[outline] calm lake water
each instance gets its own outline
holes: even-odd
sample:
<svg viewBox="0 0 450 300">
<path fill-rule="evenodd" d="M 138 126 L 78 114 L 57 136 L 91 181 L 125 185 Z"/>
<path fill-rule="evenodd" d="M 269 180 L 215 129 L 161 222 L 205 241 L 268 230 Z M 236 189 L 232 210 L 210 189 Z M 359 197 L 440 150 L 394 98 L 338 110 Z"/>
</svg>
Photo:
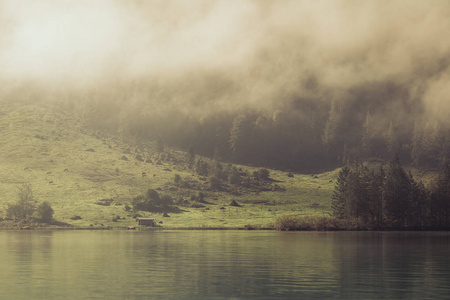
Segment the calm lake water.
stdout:
<svg viewBox="0 0 450 300">
<path fill-rule="evenodd" d="M 420 232 L 285 232 L 263 231 L 158 231 L 154 232 L 108 231 L 69 231 L 33 232 L 1 231 L 0 236 L 0 299 L 450 299 L 450 234 L 445 232 L 424 233 Z"/>
</svg>

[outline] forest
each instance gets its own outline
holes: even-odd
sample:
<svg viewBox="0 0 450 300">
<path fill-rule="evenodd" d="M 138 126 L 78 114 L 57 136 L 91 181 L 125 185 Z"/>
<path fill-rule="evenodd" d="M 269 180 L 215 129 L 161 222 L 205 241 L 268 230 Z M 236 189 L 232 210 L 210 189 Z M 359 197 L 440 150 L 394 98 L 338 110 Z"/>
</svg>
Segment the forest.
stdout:
<svg viewBox="0 0 450 300">
<path fill-rule="evenodd" d="M 119 135 L 124 141 L 136 144 L 142 144 L 153 141 L 184 151 L 190 149 L 197 154 L 213 158 L 220 161 L 308 173 L 329 170 L 355 160 L 390 160 L 396 152 L 405 164 L 420 168 L 437 170 L 448 158 L 450 152 L 449 128 L 446 123 L 423 114 L 424 107 L 421 101 L 411 102 L 408 97 L 398 99 L 396 94 L 401 94 L 402 88 L 390 82 L 371 87 L 361 87 L 349 101 L 324 101 L 320 99 L 297 99 L 281 102 L 271 109 L 246 106 L 232 109 L 196 111 L 188 101 L 185 105 L 176 105 L 171 97 L 176 98 L 176 93 L 172 92 L 166 97 L 161 96 L 165 88 L 134 84 L 117 88 L 103 88 L 68 94 L 57 94 L 50 97 L 41 90 L 27 90 L 27 96 L 20 95 L 21 90 L 11 92 L 10 97 L 17 99 L 42 99 L 56 98 L 59 106 L 77 116 L 94 129 Z M 199 106 L 209 107 L 209 102 L 201 102 Z M 384 100 L 373 103 L 376 96 Z"/>
<path fill-rule="evenodd" d="M 382 167 L 375 169 L 356 163 L 343 167 L 339 173 L 332 198 L 333 215 L 339 219 L 349 219 L 358 220 L 368 228 L 375 229 L 450 229 L 450 168 L 449 164 L 444 164 L 437 179 L 427 189 L 422 183 L 415 180 L 411 174 L 405 171 L 396 155 L 386 169 Z"/>
</svg>

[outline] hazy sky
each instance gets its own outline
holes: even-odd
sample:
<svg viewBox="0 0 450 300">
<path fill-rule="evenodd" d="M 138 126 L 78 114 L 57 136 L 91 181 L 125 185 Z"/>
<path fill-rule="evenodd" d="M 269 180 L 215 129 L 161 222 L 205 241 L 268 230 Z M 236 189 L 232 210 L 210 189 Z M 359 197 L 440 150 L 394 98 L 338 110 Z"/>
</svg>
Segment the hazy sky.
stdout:
<svg viewBox="0 0 450 300">
<path fill-rule="evenodd" d="M 381 0 L 271 1 L 229 0 L 225 1 L 195 0 L 159 1 L 90 0 L 0 0 L 0 79 L 35 80 L 47 84 L 95 85 L 99 80 L 112 79 L 158 78 L 170 81 L 197 78 L 206 78 L 211 74 L 219 74 L 228 81 L 236 98 L 253 103 L 293 97 L 322 97 L 330 95 L 338 100 L 345 97 L 350 89 L 374 82 L 388 81 L 407 86 L 409 97 L 420 97 L 427 105 L 427 111 L 435 115 L 450 110 L 449 92 L 450 68 L 450 1 Z"/>
</svg>

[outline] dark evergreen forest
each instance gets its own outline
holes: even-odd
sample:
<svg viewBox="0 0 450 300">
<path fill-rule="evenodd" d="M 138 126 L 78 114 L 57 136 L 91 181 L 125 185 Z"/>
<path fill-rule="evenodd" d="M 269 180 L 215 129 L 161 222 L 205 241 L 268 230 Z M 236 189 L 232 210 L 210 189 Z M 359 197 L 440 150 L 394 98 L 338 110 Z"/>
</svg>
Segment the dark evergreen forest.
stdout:
<svg viewBox="0 0 450 300">
<path fill-rule="evenodd" d="M 351 220 L 361 223 L 363 227 L 373 229 L 450 229 L 450 168 L 449 164 L 444 164 L 436 181 L 427 188 L 421 182 L 417 182 L 410 173 L 405 171 L 396 155 L 387 168 L 373 169 L 358 163 L 353 163 L 340 169 L 332 199 L 332 207 L 334 216 L 340 219 Z"/>
<path fill-rule="evenodd" d="M 221 88 L 228 91 L 231 85 L 223 77 L 206 84 L 204 96 L 198 93 L 200 79 L 193 80 L 191 87 L 197 93 L 190 95 L 188 86 L 174 88 L 163 84 L 149 84 L 147 80 L 141 84 L 134 82 L 125 85 L 105 86 L 74 93 L 62 92 L 50 94 L 44 90 L 38 89 L 14 90 L 5 98 L 43 100 L 53 99 L 62 109 L 76 115 L 92 128 L 119 135 L 128 142 L 144 144 L 155 141 L 185 151 L 190 149 L 196 154 L 207 156 L 221 161 L 302 172 L 316 172 L 341 166 L 356 159 L 363 160 L 373 159 L 390 160 L 396 152 L 404 163 L 420 168 L 435 169 L 448 159 L 450 152 L 449 128 L 446 123 L 425 114 L 423 101 L 408 94 L 408 89 L 400 84 L 386 83 L 369 84 L 347 91 L 345 98 L 338 99 L 330 92 L 331 101 L 320 92 L 321 97 L 302 97 L 298 95 L 264 104 L 251 104 L 245 101 L 234 100 L 233 105 L 219 107 L 216 100 L 207 100 L 210 95 L 222 96 L 211 92 Z"/>
</svg>

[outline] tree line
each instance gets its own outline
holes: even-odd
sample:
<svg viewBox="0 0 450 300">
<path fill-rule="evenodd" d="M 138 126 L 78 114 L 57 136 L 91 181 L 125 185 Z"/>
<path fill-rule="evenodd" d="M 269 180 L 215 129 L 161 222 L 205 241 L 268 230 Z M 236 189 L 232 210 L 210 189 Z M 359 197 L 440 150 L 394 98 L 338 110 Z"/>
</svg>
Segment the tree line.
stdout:
<svg viewBox="0 0 450 300">
<path fill-rule="evenodd" d="M 51 98 L 65 111 L 76 116 L 92 128 L 115 134 L 130 143 L 141 143 L 152 141 L 186 151 L 192 146 L 197 154 L 227 162 L 304 172 L 315 172 L 340 166 L 356 158 L 363 160 L 374 158 L 389 160 L 396 152 L 405 163 L 421 168 L 437 168 L 450 158 L 450 124 L 425 117 L 422 99 L 410 97 L 403 85 L 390 82 L 371 83 L 346 91 L 345 99 L 335 100 L 332 93 L 319 93 L 316 98 L 297 95 L 281 99 L 273 99 L 252 103 L 243 100 L 241 105 L 222 107 L 215 104 L 220 95 L 214 85 L 202 87 L 205 92 L 201 97 L 180 86 L 163 87 L 155 83 L 143 82 L 129 85 L 106 86 L 80 92 L 68 92 L 51 96 L 37 90 L 32 95 L 29 88 L 11 94 L 6 98 L 16 101 L 23 98 L 35 100 Z"/>
<path fill-rule="evenodd" d="M 339 172 L 332 198 L 332 208 L 333 214 L 336 218 L 346 220 L 354 220 L 361 223 L 363 227 L 373 229 L 450 229 L 450 166 L 445 164 L 434 183 L 428 189 L 420 182 L 416 181 L 411 174 L 405 171 L 397 154 L 387 168 L 379 167 L 378 169 L 370 168 L 360 163 L 354 163 L 344 166 Z"/>
<path fill-rule="evenodd" d="M 202 114 L 191 114 L 180 107 L 158 108 L 138 102 L 125 107 L 110 105 L 105 109 L 106 104 L 100 101 L 90 103 L 88 108 L 74 110 L 81 113 L 84 120 L 95 128 L 115 133 L 128 142 L 137 143 L 152 141 L 187 151 L 191 146 L 197 154 L 227 162 L 305 172 L 315 172 L 340 166 L 356 158 L 363 159 L 376 158 L 388 160 L 396 153 L 406 162 L 420 168 L 437 168 L 450 158 L 450 129 L 444 124 L 424 118 L 418 113 L 394 115 L 382 115 L 389 102 L 381 103 L 379 108 L 368 104 L 359 106 L 352 102 L 342 103 L 304 100 L 294 105 L 281 105 L 271 111 L 266 109 L 248 108 L 233 111 L 213 112 Z"/>
</svg>

